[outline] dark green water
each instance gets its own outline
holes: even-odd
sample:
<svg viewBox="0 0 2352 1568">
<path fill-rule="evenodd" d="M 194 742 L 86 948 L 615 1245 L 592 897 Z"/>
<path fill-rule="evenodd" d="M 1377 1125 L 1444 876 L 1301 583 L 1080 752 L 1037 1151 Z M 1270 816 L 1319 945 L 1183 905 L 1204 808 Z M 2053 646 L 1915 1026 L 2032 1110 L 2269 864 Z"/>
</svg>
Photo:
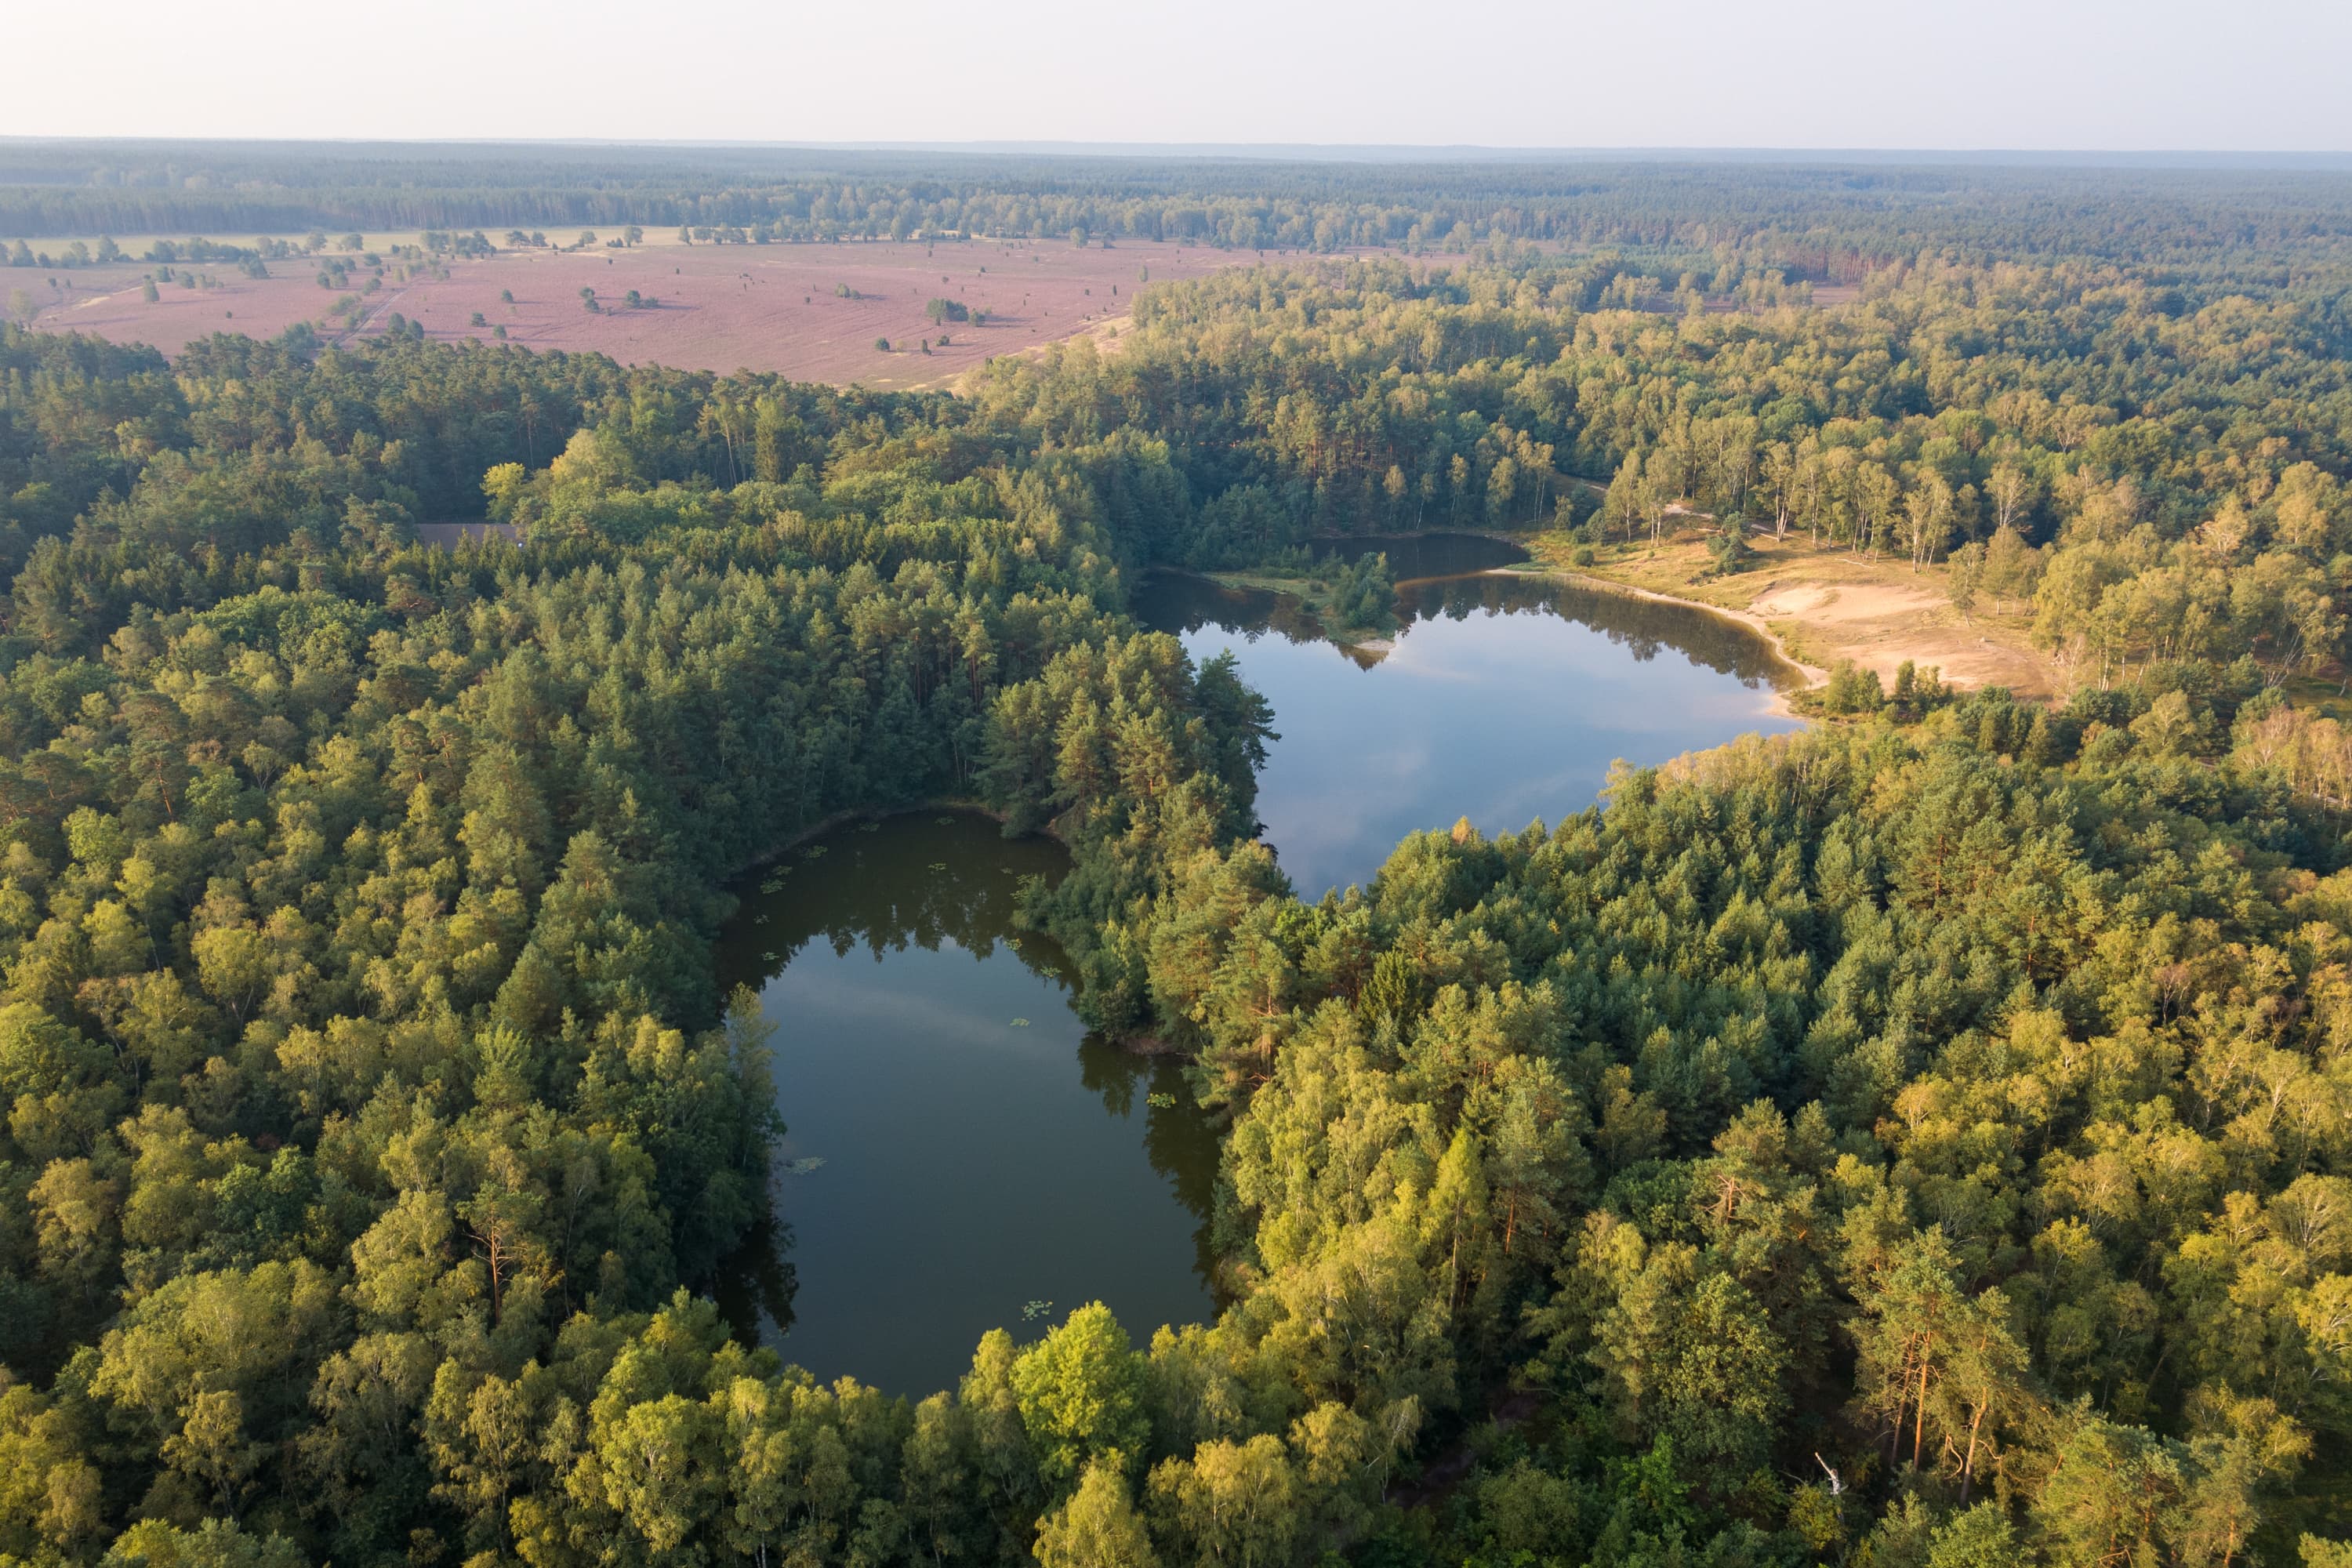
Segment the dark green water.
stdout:
<svg viewBox="0 0 2352 1568">
<path fill-rule="evenodd" d="M 1393 580 L 1402 584 L 1432 579 L 1460 577 L 1528 562 L 1528 552 L 1512 542 L 1486 535 L 1456 533 L 1318 538 L 1309 543 L 1310 552 L 1318 560 L 1339 559 L 1352 562 L 1367 552 L 1386 554 Z"/>
<path fill-rule="evenodd" d="M 1649 765 L 1752 731 L 1787 731 L 1797 722 L 1776 710 L 1775 683 L 1794 675 L 1764 640 L 1739 625 L 1703 611 L 1490 570 L 1525 558 L 1515 545 L 1475 535 L 1324 542 L 1319 553 L 1388 552 L 1397 580 L 1400 630 L 1389 650 L 1341 649 L 1325 641 L 1284 595 L 1231 591 L 1199 576 L 1158 573 L 1136 597 L 1138 619 L 1180 637 L 1197 660 L 1231 648 L 1245 679 L 1272 701 L 1281 739 L 1271 749 L 1257 803 L 1265 834 L 1302 897 L 1370 879 L 1402 837 L 1450 825 L 1464 815 L 1485 832 L 1519 829 L 1537 817 L 1553 823 L 1594 801 L 1614 760 Z"/>
<path fill-rule="evenodd" d="M 964 814 L 922 813 L 831 834 L 752 881 L 719 946 L 720 979 L 757 987 L 772 1025 L 778 1102 L 790 1129 L 777 1152 L 770 1229 L 729 1268 L 719 1294 L 736 1324 L 825 1380 L 849 1373 L 888 1392 L 919 1395 L 953 1385 L 984 1331 L 1043 1331 L 1024 1308 L 1050 1301 L 1054 1320 L 1093 1299 L 1107 1301 L 1139 1340 L 1160 1324 L 1209 1319 L 1205 1227 L 1217 1155 L 1215 1132 L 1184 1096 L 1178 1069 L 1089 1039 L 1071 1010 L 1064 957 L 1047 940 L 1012 923 L 1018 879 L 1062 874 L 1067 857 L 1050 840 L 1005 841 L 993 822 Z"/>
<path fill-rule="evenodd" d="M 1139 1342 L 1161 1323 L 1203 1321 L 1213 1312 L 1205 1237 L 1217 1157 L 1216 1134 L 1185 1096 L 1178 1069 L 1089 1040 L 1073 1013 L 1063 955 L 1012 921 L 1019 878 L 1061 875 L 1067 859 L 1050 840 L 1008 841 L 983 817 L 928 812 L 834 833 L 754 880 L 719 946 L 721 980 L 755 986 L 772 1024 L 778 1103 L 787 1122 L 767 1231 L 732 1262 L 719 1293 L 738 1326 L 826 1380 L 845 1374 L 911 1396 L 953 1385 L 982 1331 L 1002 1325 L 1026 1338 L 1087 1300 L 1105 1300 Z M 1280 734 L 1261 784 L 1259 816 L 1302 895 L 1370 877 L 1400 837 L 1465 816 L 1490 831 L 1557 819 L 1591 804 L 1614 758 L 1654 763 L 1754 730 L 1790 727 L 1772 711 L 1771 681 L 1785 673 L 1763 641 L 1717 616 L 1531 579 L 1480 574 L 1519 558 L 1513 545 L 1468 535 L 1345 541 L 1327 551 L 1386 550 L 1398 580 L 1401 631 L 1386 652 L 1333 647 L 1280 595 L 1234 594 L 1196 576 L 1156 575 L 1139 596 L 1139 618 L 1180 636 L 1198 658 L 1234 647 L 1245 677 L 1274 701 Z"/>
</svg>

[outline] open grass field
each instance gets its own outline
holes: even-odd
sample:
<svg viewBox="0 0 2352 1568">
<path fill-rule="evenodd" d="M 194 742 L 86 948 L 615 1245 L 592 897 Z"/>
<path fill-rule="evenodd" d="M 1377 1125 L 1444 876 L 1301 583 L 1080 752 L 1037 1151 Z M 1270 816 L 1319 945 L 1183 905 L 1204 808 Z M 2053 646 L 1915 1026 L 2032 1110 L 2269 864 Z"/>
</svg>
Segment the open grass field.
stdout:
<svg viewBox="0 0 2352 1568">
<path fill-rule="evenodd" d="M 1145 242 L 1081 248 L 1055 241 L 910 242 L 719 247 L 651 243 L 627 250 L 509 251 L 402 281 L 388 273 L 361 318 L 360 333 L 380 332 L 396 311 L 437 339 L 488 338 L 504 325 L 509 341 L 539 349 L 604 353 L 620 361 L 727 372 L 742 369 L 781 373 L 798 379 L 901 389 L 943 386 L 984 359 L 1076 335 L 1116 330 L 1142 279 L 1179 279 L 1256 262 L 1257 254 Z M 0 298 L 21 287 L 32 297 L 37 327 L 152 343 L 169 353 L 216 331 L 270 336 L 299 321 L 326 322 L 339 295 L 319 286 L 315 262 L 272 261 L 270 279 L 248 279 L 231 264 L 190 268 L 215 285 L 194 289 L 166 282 L 150 303 L 142 288 L 152 264 L 131 263 L 57 272 L 0 268 Z M 957 300 L 990 321 L 934 325 L 924 313 L 932 298 Z M 621 304 L 630 289 L 659 304 L 631 310 Z M 602 311 L 584 309 L 582 289 L 594 289 Z"/>
</svg>

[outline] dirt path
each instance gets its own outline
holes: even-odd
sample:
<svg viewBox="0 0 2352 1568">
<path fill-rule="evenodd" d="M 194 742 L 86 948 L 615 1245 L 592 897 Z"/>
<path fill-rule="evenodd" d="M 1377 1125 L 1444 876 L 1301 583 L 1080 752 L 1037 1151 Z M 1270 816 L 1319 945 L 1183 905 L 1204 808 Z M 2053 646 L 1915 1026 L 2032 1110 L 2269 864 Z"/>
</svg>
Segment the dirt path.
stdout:
<svg viewBox="0 0 2352 1568">
<path fill-rule="evenodd" d="M 352 319 L 352 323 L 331 338 L 331 342 L 340 347 L 379 328 L 394 309 L 406 298 L 410 290 L 405 284 L 395 290 L 389 292 L 379 303 Z"/>
</svg>

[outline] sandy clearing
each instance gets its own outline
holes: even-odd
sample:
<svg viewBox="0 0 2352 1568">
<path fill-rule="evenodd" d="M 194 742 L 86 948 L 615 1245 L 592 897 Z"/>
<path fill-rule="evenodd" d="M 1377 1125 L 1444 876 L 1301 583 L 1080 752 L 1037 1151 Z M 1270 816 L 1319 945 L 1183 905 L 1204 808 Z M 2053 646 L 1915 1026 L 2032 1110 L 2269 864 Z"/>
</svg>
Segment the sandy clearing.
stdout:
<svg viewBox="0 0 2352 1568">
<path fill-rule="evenodd" d="M 1746 605 L 1748 612 L 1767 623 L 1791 622 L 1802 628 L 1805 646 L 1825 645 L 1891 682 L 1902 662 L 1937 667 L 1947 681 L 1968 687 L 2003 685 L 2021 696 L 2047 697 L 2054 688 L 2047 667 L 2037 658 L 1991 638 L 1979 625 L 1960 619 L 1939 586 L 1860 581 L 1830 582 L 1796 577 L 1767 583 Z"/>
<path fill-rule="evenodd" d="M 1915 574 L 1906 563 L 1857 556 L 1844 550 L 1814 548 L 1801 538 L 1751 537 L 1757 564 L 1729 577 L 1714 576 L 1703 539 L 1695 536 L 1667 541 L 1659 548 L 1612 546 L 1588 566 L 1570 567 L 1572 546 L 1563 534 L 1546 533 L 1527 541 L 1537 560 L 1551 569 L 1728 615 L 1772 637 L 1784 657 L 1820 678 L 1842 659 L 1870 668 L 1890 685 L 1903 662 L 1938 668 L 1945 681 L 1963 687 L 2002 685 L 2022 699 L 2047 700 L 2064 686 L 2053 667 L 2030 646 L 2028 606 L 1988 605 L 1965 621 L 1948 601 L 1940 565 Z"/>
</svg>

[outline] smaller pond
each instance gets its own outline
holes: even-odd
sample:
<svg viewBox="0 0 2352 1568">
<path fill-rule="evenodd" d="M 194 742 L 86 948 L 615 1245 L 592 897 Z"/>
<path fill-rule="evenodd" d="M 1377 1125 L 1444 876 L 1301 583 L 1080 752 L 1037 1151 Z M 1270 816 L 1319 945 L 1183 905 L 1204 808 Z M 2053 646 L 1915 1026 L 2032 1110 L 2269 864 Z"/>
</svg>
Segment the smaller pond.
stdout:
<svg viewBox="0 0 2352 1568">
<path fill-rule="evenodd" d="M 1025 1338 L 1046 1326 L 1024 1310 L 1049 1301 L 1053 1318 L 1102 1299 L 1139 1341 L 1161 1324 L 1213 1317 L 1206 1231 L 1217 1157 L 1216 1132 L 1191 1101 L 1173 1062 L 1139 1058 L 1090 1037 L 1068 1006 L 1073 988 L 1060 951 L 1013 923 L 1018 879 L 1066 872 L 1067 856 L 1049 839 L 1006 841 L 994 823 L 971 814 L 927 812 L 845 829 L 802 848 L 740 890 L 745 904 L 720 941 L 719 978 L 757 987 L 772 1025 L 778 1105 L 790 1128 L 777 1150 L 770 1226 L 730 1266 L 718 1294 L 737 1327 L 824 1380 L 850 1373 L 889 1393 L 917 1396 L 954 1385 L 982 1332 L 1003 1326 Z"/>
<path fill-rule="evenodd" d="M 1287 595 L 1227 589 L 1202 576 L 1156 573 L 1137 592 L 1133 612 L 1145 626 L 1179 636 L 1196 660 L 1234 650 L 1244 679 L 1271 701 L 1279 735 L 1260 782 L 1257 815 L 1301 897 L 1370 880 L 1402 836 L 1468 819 L 1488 833 L 1559 821 L 1595 800 L 1614 761 L 1651 765 L 1751 732 L 1795 729 L 1775 689 L 1797 676 L 1763 637 L 1707 611 L 1497 569 L 1526 559 L 1515 543 L 1482 536 L 1349 537 L 1317 542 L 1321 556 L 1387 552 L 1397 585 L 1398 632 L 1385 647 L 1336 647 Z"/>
</svg>

